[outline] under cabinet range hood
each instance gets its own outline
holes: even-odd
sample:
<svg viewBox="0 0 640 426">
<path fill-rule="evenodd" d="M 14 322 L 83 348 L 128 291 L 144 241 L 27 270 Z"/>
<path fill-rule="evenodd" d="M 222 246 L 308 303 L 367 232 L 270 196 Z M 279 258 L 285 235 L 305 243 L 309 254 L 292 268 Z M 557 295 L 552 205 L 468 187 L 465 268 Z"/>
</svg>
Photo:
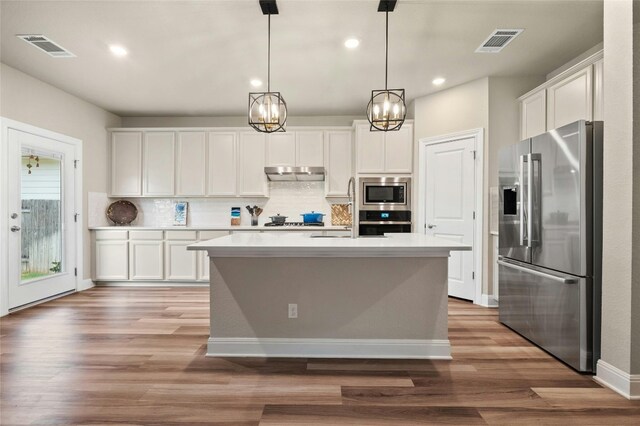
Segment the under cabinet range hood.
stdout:
<svg viewBox="0 0 640 426">
<path fill-rule="evenodd" d="M 264 169 L 265 173 L 270 181 L 325 181 L 325 167 L 301 167 L 276 166 L 274 167 L 265 167 Z"/>
</svg>

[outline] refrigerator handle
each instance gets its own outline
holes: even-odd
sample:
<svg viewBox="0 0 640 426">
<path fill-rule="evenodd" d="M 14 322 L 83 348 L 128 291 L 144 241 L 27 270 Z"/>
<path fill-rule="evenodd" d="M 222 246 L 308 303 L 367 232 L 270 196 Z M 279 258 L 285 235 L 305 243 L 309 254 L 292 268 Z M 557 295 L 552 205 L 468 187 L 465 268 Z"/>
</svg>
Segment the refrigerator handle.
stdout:
<svg viewBox="0 0 640 426">
<path fill-rule="evenodd" d="M 499 265 L 535 275 L 551 280 L 565 284 L 574 284 L 579 283 L 579 279 L 572 277 L 563 277 L 554 275 L 533 269 L 518 265 L 512 263 L 504 260 L 498 260 L 497 262 Z"/>
<path fill-rule="evenodd" d="M 541 206 L 542 200 L 542 157 L 540 153 L 529 154 L 529 196 L 528 200 L 529 226 L 529 247 L 533 247 L 535 245 L 540 246 L 542 241 L 542 210 Z M 535 163 L 537 163 L 537 173 L 534 180 Z M 534 201 L 536 208 L 534 211 Z"/>
<path fill-rule="evenodd" d="M 528 186 L 528 182 L 525 186 L 525 180 L 524 176 L 525 170 L 525 165 L 524 165 L 527 155 L 520 155 L 519 173 L 519 177 L 520 187 L 518 192 L 519 204 L 519 224 L 520 230 L 519 234 L 520 238 L 520 245 L 524 246 L 524 245 L 528 246 L 528 226 L 526 226 L 527 220 L 527 213 L 525 210 L 524 195 L 525 191 L 529 191 Z"/>
</svg>

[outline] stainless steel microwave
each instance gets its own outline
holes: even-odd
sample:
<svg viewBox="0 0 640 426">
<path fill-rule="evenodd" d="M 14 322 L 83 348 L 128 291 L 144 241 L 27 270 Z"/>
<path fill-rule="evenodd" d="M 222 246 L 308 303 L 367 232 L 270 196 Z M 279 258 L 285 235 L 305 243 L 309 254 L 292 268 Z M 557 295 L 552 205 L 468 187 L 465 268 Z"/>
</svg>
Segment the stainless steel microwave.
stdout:
<svg viewBox="0 0 640 426">
<path fill-rule="evenodd" d="M 360 179 L 360 199 L 359 206 L 360 210 L 411 210 L 411 204 L 410 199 L 411 195 L 411 178 L 405 177 L 369 177 Z"/>
</svg>

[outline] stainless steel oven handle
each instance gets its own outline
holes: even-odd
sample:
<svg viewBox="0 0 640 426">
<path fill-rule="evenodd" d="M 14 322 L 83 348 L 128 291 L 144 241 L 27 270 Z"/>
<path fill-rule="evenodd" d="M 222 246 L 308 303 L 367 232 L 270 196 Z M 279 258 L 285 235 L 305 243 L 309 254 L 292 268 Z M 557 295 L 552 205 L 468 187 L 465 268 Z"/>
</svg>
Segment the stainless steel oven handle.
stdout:
<svg viewBox="0 0 640 426">
<path fill-rule="evenodd" d="M 410 225 L 412 221 L 361 221 L 358 223 L 368 225 L 394 225 L 398 224 L 403 225 Z"/>
<path fill-rule="evenodd" d="M 574 284 L 578 283 L 578 278 L 566 278 L 560 277 L 539 271 L 532 269 L 526 268 L 503 260 L 499 260 L 496 262 L 500 265 L 528 273 L 546 278 L 552 280 L 566 284 Z"/>
</svg>

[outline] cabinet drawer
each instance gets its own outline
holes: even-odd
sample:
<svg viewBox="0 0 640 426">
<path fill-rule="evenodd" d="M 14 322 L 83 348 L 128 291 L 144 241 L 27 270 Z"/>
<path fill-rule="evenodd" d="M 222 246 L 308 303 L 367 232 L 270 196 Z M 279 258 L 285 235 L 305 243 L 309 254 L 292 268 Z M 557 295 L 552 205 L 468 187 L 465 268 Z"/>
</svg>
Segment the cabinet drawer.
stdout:
<svg viewBox="0 0 640 426">
<path fill-rule="evenodd" d="M 104 230 L 102 231 L 96 231 L 96 240 L 127 240 L 128 236 L 128 231 L 118 231 Z"/>
<path fill-rule="evenodd" d="M 198 232 L 194 231 L 180 230 L 182 231 L 165 231 L 166 233 L 166 240 L 195 240 L 197 239 L 196 235 L 197 233 Z"/>
<path fill-rule="evenodd" d="M 131 240 L 163 240 L 163 231 L 130 231 L 129 234 Z"/>
<path fill-rule="evenodd" d="M 225 236 L 227 236 L 231 233 L 228 231 L 200 231 L 199 234 L 199 240 L 201 241 L 205 241 Z"/>
</svg>

